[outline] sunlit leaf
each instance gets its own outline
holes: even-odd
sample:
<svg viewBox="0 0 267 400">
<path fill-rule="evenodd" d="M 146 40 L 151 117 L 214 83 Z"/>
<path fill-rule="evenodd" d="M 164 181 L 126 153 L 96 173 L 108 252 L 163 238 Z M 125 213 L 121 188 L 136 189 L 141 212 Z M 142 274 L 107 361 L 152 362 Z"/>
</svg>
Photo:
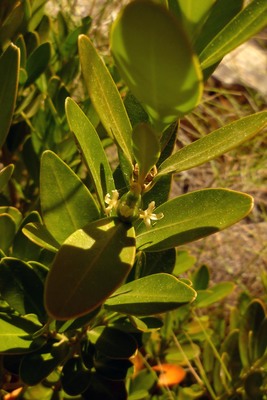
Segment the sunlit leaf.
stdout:
<svg viewBox="0 0 267 400">
<path fill-rule="evenodd" d="M 216 130 L 204 137 L 195 141 L 191 144 L 184 147 L 168 158 L 160 165 L 156 179 L 158 179 L 163 175 L 170 173 L 183 171 L 198 166 L 219 156 L 238 146 L 247 140 L 253 137 L 267 125 L 267 112 L 261 112 L 243 118 Z"/>
<path fill-rule="evenodd" d="M 207 307 L 219 301 L 220 301 L 228 295 L 234 291 L 235 285 L 233 282 L 221 282 L 208 289 L 204 290 L 197 290 L 198 296 L 195 303 L 196 307 L 200 308 L 203 307 Z"/>
<path fill-rule="evenodd" d="M 74 232 L 63 244 L 59 250 L 52 265 L 46 282 L 45 299 L 46 306 L 48 313 L 56 319 L 65 320 L 84 315 L 98 307 L 123 281 L 129 272 L 134 262 L 135 248 L 134 229 L 129 225 L 125 224 L 114 218 L 106 218 L 89 224 L 85 227 Z"/>
<path fill-rule="evenodd" d="M 69 125 L 77 140 L 87 166 L 90 173 L 98 195 L 99 200 L 103 208 L 105 207 L 104 198 L 107 193 L 111 193 L 115 188 L 112 175 L 112 172 L 100 139 L 92 124 L 77 104 L 72 99 L 68 98 L 66 101 L 66 113 Z"/>
<path fill-rule="evenodd" d="M 203 1 L 195 0 L 168 0 L 169 9 L 179 18 L 181 18 L 186 29 L 191 38 L 192 41 L 194 41 L 202 26 L 212 6 L 216 0 L 201 0 Z"/>
<path fill-rule="evenodd" d="M 32 336 L 34 333 L 40 329 L 41 325 L 37 325 L 31 321 L 19 316 L 11 315 L 0 313 L 0 353 L 9 354 L 17 354 L 30 352 L 40 347 L 44 344 L 45 340 L 39 337 L 38 340 L 33 341 Z"/>
<path fill-rule="evenodd" d="M 166 312 L 177 308 L 182 304 L 193 301 L 196 296 L 196 292 L 190 287 L 171 275 L 163 273 L 159 273 L 138 279 L 124 285 L 120 288 L 106 301 L 104 305 L 106 309 L 132 315 L 151 315 Z"/>
<path fill-rule="evenodd" d="M 40 188 L 40 192 L 42 215 L 46 226 L 49 231 L 59 243 L 63 243 L 65 239 L 75 231 L 83 226 L 99 217 L 99 210 L 90 192 L 74 172 L 54 153 L 50 151 L 45 151 L 42 157 L 41 164 Z"/>
<path fill-rule="evenodd" d="M 79 38 L 79 52 L 83 76 L 91 100 L 98 114 L 101 121 L 109 135 L 116 140 L 130 165 L 132 163 L 131 144 L 131 134 L 132 128 L 119 93 L 115 84 L 107 68 L 98 54 L 96 50 L 87 36 L 81 35 Z"/>
<path fill-rule="evenodd" d="M 114 24 L 111 34 L 111 50 L 117 66 L 122 77 L 133 94 L 140 102 L 149 115 L 159 131 L 178 118 L 192 110 L 198 103 L 202 92 L 201 73 L 198 61 L 194 55 L 182 24 L 178 22 L 166 8 L 151 1 L 144 0 L 133 2 L 125 7 Z"/>
<path fill-rule="evenodd" d="M 145 224 L 141 222 L 137 229 L 137 248 L 144 251 L 158 251 L 178 246 L 201 238 L 221 230 L 235 223 L 246 216 L 250 211 L 253 205 L 253 200 L 249 195 L 225 189 L 204 189 L 183 195 L 169 201 L 156 208 L 154 212 L 157 214 L 162 212 L 165 216 L 158 221 L 150 230 L 147 230 Z"/>
<path fill-rule="evenodd" d="M 44 225 L 36 223 L 28 223 L 23 229 L 23 231 L 24 235 L 37 245 L 42 247 L 50 251 L 55 252 L 59 249 L 60 245 L 45 227 Z"/>
<path fill-rule="evenodd" d="M 257 33 L 267 25 L 267 4 L 266 0 L 253 0 L 250 4 L 238 13 L 207 45 L 203 50 L 199 56 L 201 63 L 201 67 L 204 69 L 221 60 L 224 56 Z"/>
</svg>

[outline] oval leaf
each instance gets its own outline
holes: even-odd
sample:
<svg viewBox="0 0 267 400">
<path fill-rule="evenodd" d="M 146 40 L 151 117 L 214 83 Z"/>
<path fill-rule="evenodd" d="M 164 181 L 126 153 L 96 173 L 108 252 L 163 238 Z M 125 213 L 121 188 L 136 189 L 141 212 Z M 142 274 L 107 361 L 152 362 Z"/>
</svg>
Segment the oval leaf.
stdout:
<svg viewBox="0 0 267 400">
<path fill-rule="evenodd" d="M 94 127 L 78 105 L 69 97 L 66 101 L 66 113 L 69 125 L 77 140 L 92 179 L 98 196 L 99 201 L 103 208 L 105 208 L 104 198 L 107 193 L 111 193 L 115 188 L 111 169 L 100 139 Z"/>
<path fill-rule="evenodd" d="M 206 290 L 199 290 L 197 289 L 198 296 L 196 300 L 196 307 L 200 308 L 205 307 L 207 307 L 219 301 L 220 301 L 228 295 L 234 291 L 235 285 L 233 282 L 221 282 Z"/>
<path fill-rule="evenodd" d="M 128 162 L 132 165 L 131 144 L 131 134 L 132 128 L 120 95 L 116 86 L 108 70 L 92 44 L 88 37 L 84 35 L 80 35 L 78 43 L 82 71 L 85 82 L 90 98 L 99 117 L 108 134 L 116 140 Z"/>
<path fill-rule="evenodd" d="M 179 307 L 182 304 L 190 302 L 194 300 L 196 296 L 196 291 L 170 274 L 160 273 L 141 278 L 124 285 L 115 292 L 105 303 L 105 308 L 109 310 L 132 315 L 148 315 L 157 314 L 169 311 Z"/>
<path fill-rule="evenodd" d="M 243 118 L 214 131 L 206 136 L 184 147 L 171 156 L 160 165 L 156 179 L 158 179 L 163 175 L 176 172 L 177 173 L 198 166 L 219 156 L 227 152 L 240 145 L 247 140 L 253 137 L 267 125 L 267 112 L 261 112 Z"/>
<path fill-rule="evenodd" d="M 151 230 L 147 230 L 145 224 L 141 223 L 137 229 L 137 248 L 146 251 L 158 251 L 178 246 L 201 238 L 223 229 L 237 222 L 246 216 L 250 211 L 253 205 L 253 199 L 249 195 L 225 189 L 204 189 L 180 196 L 161 205 L 155 211 L 155 215 L 162 212 L 164 216 Z"/>
<path fill-rule="evenodd" d="M 17 91 L 19 74 L 19 66 L 20 60 L 19 51 L 18 47 L 11 44 L 1 56 L 0 59 L 0 122 L 0 148 L 3 146 L 11 124 L 14 109 L 17 95 Z"/>
<path fill-rule="evenodd" d="M 198 104 L 202 91 L 202 76 L 198 61 L 194 55 L 188 39 L 183 29 L 182 24 L 178 22 L 166 8 L 152 1 L 142 0 L 133 2 L 126 6 L 114 25 L 111 34 L 111 50 L 120 73 L 125 82 L 133 94 L 141 103 L 150 116 L 156 127 L 160 130 L 178 118 L 192 110 Z"/>
<path fill-rule="evenodd" d="M 99 217 L 99 211 L 91 194 L 87 188 L 72 170 L 54 153 L 50 151 L 43 152 L 41 163 L 40 186 L 40 194 L 42 214 L 46 226 L 49 231 L 60 244 L 70 235 L 75 231 L 83 226 Z"/>
<path fill-rule="evenodd" d="M 120 285 L 127 275 L 133 264 L 135 255 L 135 236 L 134 228 L 129 225 L 122 223 L 117 219 L 113 218 L 106 218 L 87 225 L 87 226 L 74 232 L 64 243 L 57 254 L 51 268 L 47 279 L 45 293 L 45 301 L 47 310 L 50 315 L 56 319 L 61 320 L 65 320 L 84 315 L 96 308 Z"/>
</svg>

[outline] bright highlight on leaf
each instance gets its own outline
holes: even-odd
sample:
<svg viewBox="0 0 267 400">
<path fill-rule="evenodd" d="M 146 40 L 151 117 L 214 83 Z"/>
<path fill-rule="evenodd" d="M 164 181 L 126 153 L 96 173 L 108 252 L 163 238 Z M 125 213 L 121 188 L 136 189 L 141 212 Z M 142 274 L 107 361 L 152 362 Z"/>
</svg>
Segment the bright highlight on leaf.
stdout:
<svg viewBox="0 0 267 400">
<path fill-rule="evenodd" d="M 111 50 L 121 76 L 133 94 L 141 103 L 151 118 L 156 128 L 160 131 L 175 120 L 189 112 L 198 104 L 202 91 L 202 76 L 198 61 L 194 54 L 181 22 L 178 22 L 166 8 L 149 0 L 142 0 L 133 2 L 126 6 L 114 24 L 111 34 Z"/>
</svg>

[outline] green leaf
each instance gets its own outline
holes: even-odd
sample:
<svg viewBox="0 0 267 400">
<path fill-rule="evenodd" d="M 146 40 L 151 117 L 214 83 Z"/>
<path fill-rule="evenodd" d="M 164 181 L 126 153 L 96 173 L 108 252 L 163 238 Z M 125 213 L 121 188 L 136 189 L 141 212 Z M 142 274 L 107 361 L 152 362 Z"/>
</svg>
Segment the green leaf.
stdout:
<svg viewBox="0 0 267 400">
<path fill-rule="evenodd" d="M 208 288 L 210 277 L 210 275 L 208 267 L 206 265 L 202 265 L 197 268 L 192 275 L 191 280 L 194 288 L 197 292 L 200 290 L 205 290 Z"/>
<path fill-rule="evenodd" d="M 40 253 L 40 248 L 26 237 L 23 233 L 23 227 L 29 223 L 41 223 L 41 217 L 37 211 L 32 211 L 24 218 L 14 239 L 12 255 L 17 258 L 22 259 L 25 261 L 34 260 L 38 260 Z"/>
<path fill-rule="evenodd" d="M 148 253 L 150 252 L 144 253 L 145 261 L 144 265 L 142 267 L 140 278 L 145 276 L 150 275 L 157 273 L 172 273 L 173 269 L 174 269 L 175 263 L 176 254 L 175 249 L 168 249 L 168 250 L 160 252 Z"/>
<path fill-rule="evenodd" d="M 28 75 L 27 81 L 25 83 L 25 87 L 26 87 L 33 83 L 46 69 L 49 63 L 51 55 L 51 46 L 49 42 L 45 42 L 47 43 L 44 43 L 39 46 L 32 52 L 27 60 L 26 66 L 26 70 Z"/>
<path fill-rule="evenodd" d="M 257 335 L 259 331 L 266 316 L 265 309 L 265 305 L 262 301 L 258 299 L 254 299 L 248 306 L 243 316 L 240 321 L 239 334 L 239 347 L 240 357 L 244 368 L 249 368 L 251 364 L 256 361 L 255 356 L 257 348 Z"/>
<path fill-rule="evenodd" d="M 16 229 L 18 228 L 22 220 L 22 215 L 20 211 L 16 208 L 11 206 L 0 206 L 0 215 L 3 214 L 7 214 L 12 218 L 16 225 Z"/>
<path fill-rule="evenodd" d="M 233 282 L 221 282 L 206 290 L 199 290 L 197 291 L 198 295 L 195 304 L 197 308 L 207 307 L 221 300 L 228 295 L 234 291 L 235 285 Z"/>
<path fill-rule="evenodd" d="M 69 125 L 77 140 L 88 169 L 90 173 L 101 205 L 104 210 L 105 207 L 104 198 L 107 193 L 111 193 L 115 188 L 111 169 L 100 139 L 92 124 L 77 104 L 69 97 L 66 101 L 66 113 Z"/>
<path fill-rule="evenodd" d="M 132 135 L 133 149 L 134 156 L 136 161 L 138 165 L 138 181 L 141 186 L 143 186 L 145 179 L 147 175 L 150 171 L 156 164 L 160 156 L 160 144 L 159 135 L 155 131 L 149 124 L 145 123 L 140 123 L 134 127 Z"/>
<path fill-rule="evenodd" d="M 20 58 L 19 49 L 11 43 L 6 50 L 1 56 L 0 59 L 0 127 L 0 148 L 2 147 L 8 134 L 11 123 L 17 95 L 17 91 L 19 74 L 19 68 Z"/>
<path fill-rule="evenodd" d="M 219 61 L 228 53 L 246 41 L 262 29 L 267 25 L 267 5 L 266 0 L 253 0 L 250 4 L 236 15 L 207 45 L 201 53 L 199 57 L 201 62 L 202 69 L 205 69 Z"/>
<path fill-rule="evenodd" d="M 134 228 L 127 224 L 122 223 L 116 218 L 106 218 L 89 224 L 85 227 L 76 231 L 67 239 L 59 250 L 52 265 L 46 282 L 45 299 L 47 311 L 54 318 L 60 320 L 65 320 L 84 315 L 93 310 L 103 303 L 110 294 L 115 291 L 125 278 L 133 265 L 135 254 L 135 236 Z"/>
<path fill-rule="evenodd" d="M 181 305 L 193 301 L 196 296 L 196 292 L 190 287 L 171 275 L 163 273 L 159 273 L 138 279 L 122 286 L 106 301 L 104 305 L 107 310 L 119 312 L 132 315 L 148 315 L 157 314 L 169 311 L 179 307 Z"/>
<path fill-rule="evenodd" d="M 253 205 L 253 200 L 249 195 L 238 192 L 225 189 L 205 189 L 183 195 L 169 201 L 156 208 L 155 213 L 163 213 L 164 217 L 158 221 L 151 230 L 147 230 L 143 221 L 137 228 L 137 248 L 144 251 L 156 251 L 163 250 L 178 246 L 201 238 L 226 228 L 237 222 L 246 216 L 250 211 Z"/>
<path fill-rule="evenodd" d="M 32 336 L 35 332 L 39 330 L 41 326 L 36 324 L 29 320 L 25 318 L 13 315 L 9 315 L 4 313 L 0 313 L 0 353 L 5 354 L 18 354 L 25 353 L 33 351 L 37 349 L 43 345 L 45 341 L 43 338 L 39 338 L 33 341 Z"/>
<path fill-rule="evenodd" d="M 23 2 L 19 1 L 12 1 L 5 1 L 7 2 L 1 1 L 1 17 L 0 36 L 1 48 L 4 48 L 6 44 L 12 40 L 20 28 L 23 20 L 24 12 L 23 8 L 24 8 Z"/>
<path fill-rule="evenodd" d="M 121 149 L 130 165 L 132 164 L 131 141 L 131 134 L 132 128 L 121 98 L 116 86 L 108 70 L 92 44 L 88 37 L 84 35 L 80 35 L 78 45 L 82 71 L 85 82 L 90 98 L 99 117 L 108 134 L 113 138 L 114 138 Z"/>
<path fill-rule="evenodd" d="M 14 239 L 16 230 L 16 225 L 14 220 L 10 215 L 6 214 L 1 214 L 0 217 L 0 249 L 5 253 L 7 253 Z"/>
<path fill-rule="evenodd" d="M 41 247 L 53 252 L 57 252 L 60 247 L 60 245 L 45 227 L 44 225 L 36 223 L 29 223 L 23 227 L 22 231 L 26 237 L 32 241 L 32 242 Z"/>
<path fill-rule="evenodd" d="M 111 50 L 121 76 L 133 94 L 140 102 L 151 118 L 156 128 L 160 131 L 175 120 L 189 112 L 198 104 L 202 91 L 202 76 L 198 61 L 193 52 L 188 39 L 181 24 L 172 15 L 166 8 L 151 1 L 143 0 L 137 2 L 133 2 L 126 6 L 114 24 L 111 34 Z"/>
<path fill-rule="evenodd" d="M 0 192 L 4 189 L 11 177 L 13 173 L 14 169 L 14 164 L 9 164 L 9 165 L 3 168 L 0 172 Z"/>
<path fill-rule="evenodd" d="M 23 315 L 33 313 L 37 315 L 42 319 L 45 319 L 46 315 L 43 304 L 43 286 L 42 282 L 30 265 L 18 259 L 12 258 L 2 258 L 0 265 L 0 289 L 1 295 L 7 302 L 10 306 Z"/>
<path fill-rule="evenodd" d="M 192 41 L 196 38 L 200 30 L 200 29 L 208 15 L 211 8 L 215 1 L 216 0 L 201 0 L 203 1 L 195 0 L 168 0 L 169 9 L 179 18 L 181 18 L 186 29 Z"/>
<path fill-rule="evenodd" d="M 27 385 L 34 386 L 46 378 L 49 374 L 53 372 L 56 367 L 65 359 L 69 352 L 69 346 L 66 340 L 60 343 L 56 342 L 52 343 L 48 343 L 38 351 L 24 356 L 20 364 L 19 375 L 22 381 Z"/>
<path fill-rule="evenodd" d="M 182 353 L 177 347 L 177 346 L 169 348 L 168 353 L 166 356 L 166 361 L 170 363 L 177 363 L 180 365 L 187 365 L 187 360 L 192 360 L 195 358 L 200 356 L 201 351 L 198 345 L 192 342 L 193 343 L 183 343 L 182 346 Z"/>
<path fill-rule="evenodd" d="M 42 214 L 46 227 L 56 240 L 60 244 L 75 231 L 83 226 L 99 217 L 99 211 L 93 198 L 90 192 L 78 177 L 57 155 L 50 151 L 43 152 L 41 163 L 40 188 L 40 194 Z"/>
<path fill-rule="evenodd" d="M 133 366 L 132 362 L 128 359 L 116 359 L 110 358 L 106 356 L 99 352 L 98 354 L 97 352 L 94 361 L 94 366 L 97 373 L 106 378 L 111 380 L 120 381 L 124 380 L 126 378 L 128 369 L 132 367 L 134 367 Z"/>
<path fill-rule="evenodd" d="M 267 112 L 261 112 L 243 118 L 216 130 L 204 137 L 195 141 L 191 144 L 184 147 L 171 156 L 160 165 L 156 179 L 158 179 L 163 175 L 171 173 L 184 171 L 202 164 L 219 156 L 240 145 L 247 140 L 252 138 L 254 136 L 267 125 Z"/>
<path fill-rule="evenodd" d="M 173 274 L 177 276 L 189 270 L 196 262 L 196 257 L 192 256 L 188 251 L 184 250 L 178 250 L 176 256 L 176 261 L 175 266 L 173 272 Z"/>
<path fill-rule="evenodd" d="M 228 0 L 216 0 L 211 8 L 210 13 L 207 19 L 202 27 L 201 31 L 197 37 L 193 47 L 199 55 L 201 52 L 212 40 L 231 20 L 237 13 L 241 11 L 244 1 L 242 0 L 234 0 L 236 1 Z"/>
</svg>

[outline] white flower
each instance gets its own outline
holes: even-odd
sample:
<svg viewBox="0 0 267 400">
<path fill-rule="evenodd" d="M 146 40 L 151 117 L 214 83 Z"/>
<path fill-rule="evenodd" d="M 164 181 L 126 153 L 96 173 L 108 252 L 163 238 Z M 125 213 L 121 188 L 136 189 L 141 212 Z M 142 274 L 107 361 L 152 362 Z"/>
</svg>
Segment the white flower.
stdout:
<svg viewBox="0 0 267 400">
<path fill-rule="evenodd" d="M 110 196 L 109 192 L 105 197 L 105 202 L 108 206 L 105 209 L 105 214 L 109 216 L 113 208 L 116 209 L 118 202 L 119 196 L 119 192 L 116 190 L 112 190 L 112 196 Z"/>
<path fill-rule="evenodd" d="M 153 202 L 149 203 L 148 208 L 145 210 L 140 210 L 139 217 L 143 219 L 146 226 L 149 230 L 151 227 L 151 221 L 163 219 L 164 215 L 163 213 L 154 214 L 153 212 L 155 208 L 155 201 L 151 201 Z"/>
</svg>

